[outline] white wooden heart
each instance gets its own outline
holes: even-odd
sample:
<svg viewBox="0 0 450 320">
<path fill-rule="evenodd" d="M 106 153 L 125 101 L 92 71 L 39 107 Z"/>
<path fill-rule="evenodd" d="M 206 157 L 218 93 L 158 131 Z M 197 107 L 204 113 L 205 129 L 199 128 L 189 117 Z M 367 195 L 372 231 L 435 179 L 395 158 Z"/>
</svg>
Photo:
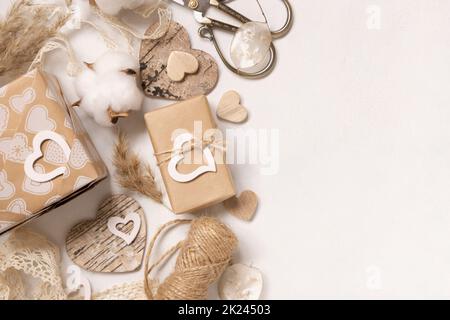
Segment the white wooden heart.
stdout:
<svg viewBox="0 0 450 320">
<path fill-rule="evenodd" d="M 65 140 L 62 136 L 52 131 L 42 131 L 35 136 L 33 140 L 33 151 L 26 159 L 24 165 L 24 170 L 26 175 L 32 180 L 36 182 L 41 182 L 41 183 L 50 181 L 61 175 L 65 174 L 67 167 L 60 167 L 48 173 L 40 173 L 36 171 L 34 167 L 34 163 L 43 156 L 41 149 L 42 143 L 47 140 L 51 140 L 57 143 L 62 149 L 67 161 L 69 161 L 71 150 L 69 146 Z"/>
<path fill-rule="evenodd" d="M 192 172 L 187 174 L 183 174 L 178 171 L 177 167 L 180 162 L 184 159 L 184 155 L 182 152 L 178 152 L 173 155 L 168 165 L 168 172 L 172 179 L 178 182 L 184 183 L 189 182 L 204 174 L 208 172 L 216 172 L 217 170 L 215 161 L 211 151 L 208 147 L 203 149 L 203 154 L 207 162 L 207 165 L 201 166 Z M 193 140 L 193 135 L 189 133 L 179 135 L 174 142 L 174 150 L 182 150 L 183 145 Z"/>
<path fill-rule="evenodd" d="M 82 275 L 79 267 L 74 265 L 70 265 L 65 272 L 69 275 L 66 281 L 66 288 L 65 290 L 67 295 L 69 296 L 80 291 L 83 287 L 83 296 L 84 300 L 91 300 L 92 291 L 91 286 L 89 280 Z"/>
<path fill-rule="evenodd" d="M 119 217 L 115 216 L 108 219 L 108 228 L 111 233 L 117 236 L 125 241 L 129 246 L 135 240 L 139 232 L 141 225 L 141 220 L 139 215 L 135 212 L 128 212 L 124 218 Z M 118 229 L 119 224 L 126 225 L 130 222 L 133 222 L 133 229 L 128 233 L 123 232 Z"/>
</svg>

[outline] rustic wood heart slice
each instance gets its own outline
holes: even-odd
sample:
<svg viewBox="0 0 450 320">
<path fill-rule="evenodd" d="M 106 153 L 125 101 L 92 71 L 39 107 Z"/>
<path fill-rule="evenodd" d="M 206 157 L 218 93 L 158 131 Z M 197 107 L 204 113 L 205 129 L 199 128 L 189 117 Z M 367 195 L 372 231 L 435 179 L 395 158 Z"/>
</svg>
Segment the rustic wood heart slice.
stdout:
<svg viewBox="0 0 450 320">
<path fill-rule="evenodd" d="M 178 51 L 173 51 L 170 55 L 168 60 L 167 69 L 167 73 L 170 79 L 177 82 L 183 80 L 187 74 L 193 74 L 197 72 L 199 67 L 198 60 L 191 54 L 186 52 Z"/>
<path fill-rule="evenodd" d="M 206 95 L 212 91 L 217 84 L 218 76 L 218 66 L 213 57 L 207 53 L 199 50 L 192 49 L 188 33 L 183 26 L 175 22 L 171 22 L 169 29 L 162 38 L 155 40 L 144 40 L 141 45 L 140 54 L 141 72 L 142 86 L 146 95 L 153 97 L 157 97 L 174 100 L 184 100 L 201 95 Z M 198 62 L 198 71 L 194 74 L 190 74 L 181 82 L 175 82 L 170 79 L 167 71 L 168 59 L 170 55 L 173 51 L 180 51 L 188 53 L 195 57 Z M 146 34 L 149 35 L 158 27 L 158 22 L 147 30 Z"/>
<path fill-rule="evenodd" d="M 248 117 L 248 112 L 246 108 L 240 104 L 240 94 L 232 90 L 225 93 L 222 97 L 219 103 L 217 110 L 217 115 L 220 119 L 231 122 L 236 123 L 241 123 L 246 121 Z"/>
<path fill-rule="evenodd" d="M 147 231 L 144 212 L 140 205 L 133 199 L 125 195 L 116 195 L 105 200 L 99 207 L 96 218 L 94 220 L 83 222 L 73 227 L 66 238 L 66 246 L 67 252 L 72 261 L 85 270 L 96 272 L 112 272 L 119 273 L 135 271 L 141 267 L 146 241 L 146 235 Z M 112 223 L 118 232 L 111 232 Z M 141 223 L 139 229 L 136 229 L 136 223 Z M 139 222 L 135 219 L 139 216 Z"/>
<path fill-rule="evenodd" d="M 247 221 L 251 221 L 256 211 L 258 204 L 258 199 L 256 194 L 252 191 L 247 190 L 241 193 L 240 197 L 234 197 L 224 201 L 224 207 L 233 215 L 240 219 Z"/>
</svg>

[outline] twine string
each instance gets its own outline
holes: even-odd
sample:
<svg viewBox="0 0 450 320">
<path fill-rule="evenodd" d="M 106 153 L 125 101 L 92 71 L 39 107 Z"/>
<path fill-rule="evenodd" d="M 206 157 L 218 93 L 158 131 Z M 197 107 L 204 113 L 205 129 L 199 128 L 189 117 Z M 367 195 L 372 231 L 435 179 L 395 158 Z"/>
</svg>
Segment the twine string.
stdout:
<svg viewBox="0 0 450 320">
<path fill-rule="evenodd" d="M 145 292 L 149 300 L 198 300 L 207 298 L 208 287 L 220 277 L 224 270 L 231 260 L 232 254 L 237 245 L 237 239 L 231 230 L 226 226 L 214 218 L 208 217 L 201 217 L 194 220 L 182 219 L 171 221 L 160 227 L 152 239 L 147 250 L 145 259 L 144 280 Z M 192 224 L 185 240 L 181 241 L 167 251 L 153 264 L 149 268 L 149 261 L 156 242 L 163 232 L 172 227 L 188 223 Z M 156 281 L 150 278 L 150 274 L 154 269 L 177 251 L 179 251 L 174 270 L 163 282 L 156 285 Z"/>
<path fill-rule="evenodd" d="M 100 9 L 95 3 L 90 5 L 93 9 L 95 14 L 104 21 L 108 22 L 111 26 L 118 30 L 124 37 L 129 38 L 124 34 L 127 33 L 138 39 L 143 40 L 156 40 L 162 37 L 167 31 L 169 25 L 171 21 L 171 11 L 167 9 L 163 8 L 158 8 L 159 24 L 158 28 L 150 35 L 141 35 L 127 25 L 120 19 L 116 17 L 107 14 L 100 10 Z M 150 16 L 158 7 L 153 8 L 153 9 L 146 11 L 144 16 Z"/>
<path fill-rule="evenodd" d="M 164 224 L 158 229 L 156 233 L 153 237 L 147 249 L 145 260 L 144 269 L 144 286 L 145 292 L 149 300 L 154 300 L 153 287 L 153 282 L 149 277 L 149 276 L 153 270 L 171 256 L 182 247 L 184 241 L 181 241 L 167 251 L 154 263 L 149 267 L 150 258 L 154 247 L 157 240 L 164 231 L 168 229 L 179 225 L 191 223 L 193 221 L 189 219 L 177 219 Z"/>
<path fill-rule="evenodd" d="M 188 153 L 197 148 L 201 148 L 201 150 L 208 148 L 215 150 L 219 150 L 223 152 L 227 149 L 224 141 L 220 140 L 216 141 L 214 137 L 200 139 L 194 138 L 190 141 L 186 143 L 180 148 L 174 148 L 155 153 L 153 155 L 157 157 L 165 155 L 169 155 L 156 163 L 159 166 L 169 161 L 173 158 L 180 155 Z"/>
</svg>

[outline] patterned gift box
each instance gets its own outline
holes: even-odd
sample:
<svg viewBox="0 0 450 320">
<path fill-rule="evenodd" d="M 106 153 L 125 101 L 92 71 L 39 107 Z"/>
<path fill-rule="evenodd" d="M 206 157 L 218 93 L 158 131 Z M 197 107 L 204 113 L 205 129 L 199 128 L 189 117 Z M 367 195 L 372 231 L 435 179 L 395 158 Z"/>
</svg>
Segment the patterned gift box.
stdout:
<svg viewBox="0 0 450 320">
<path fill-rule="evenodd" d="M 0 235 L 5 232 L 49 211 L 91 188 L 107 176 L 107 170 L 75 113 L 65 102 L 59 84 L 55 78 L 39 70 L 34 70 L 0 89 Z"/>
</svg>

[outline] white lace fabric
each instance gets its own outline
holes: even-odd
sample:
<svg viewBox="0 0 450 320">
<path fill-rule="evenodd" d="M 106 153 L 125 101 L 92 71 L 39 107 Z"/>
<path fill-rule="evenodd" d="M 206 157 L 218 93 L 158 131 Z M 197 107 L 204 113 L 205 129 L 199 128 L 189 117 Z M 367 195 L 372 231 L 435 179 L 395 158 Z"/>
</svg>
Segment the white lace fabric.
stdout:
<svg viewBox="0 0 450 320">
<path fill-rule="evenodd" d="M 25 229 L 19 229 L 11 233 L 6 241 L 0 245 L 0 300 L 65 300 L 69 298 L 64 290 L 63 281 L 60 274 L 60 259 L 59 248 L 46 239 L 45 237 Z M 117 285 L 109 289 L 93 295 L 93 300 L 147 300 L 142 280 L 136 282 L 128 283 Z M 76 295 L 73 299 L 81 299 L 80 295 Z"/>
<path fill-rule="evenodd" d="M 59 264 L 60 260 L 59 249 L 44 237 L 34 233 L 25 229 L 20 229 L 13 232 L 10 236 L 4 243 L 0 245 L 0 299 L 17 300 L 55 300 L 66 299 L 67 297 L 63 288 L 62 280 L 59 271 Z"/>
<path fill-rule="evenodd" d="M 109 289 L 93 295 L 93 300 L 147 300 L 143 283 L 143 281 L 139 281 L 137 282 L 128 283 L 115 286 Z"/>
</svg>

